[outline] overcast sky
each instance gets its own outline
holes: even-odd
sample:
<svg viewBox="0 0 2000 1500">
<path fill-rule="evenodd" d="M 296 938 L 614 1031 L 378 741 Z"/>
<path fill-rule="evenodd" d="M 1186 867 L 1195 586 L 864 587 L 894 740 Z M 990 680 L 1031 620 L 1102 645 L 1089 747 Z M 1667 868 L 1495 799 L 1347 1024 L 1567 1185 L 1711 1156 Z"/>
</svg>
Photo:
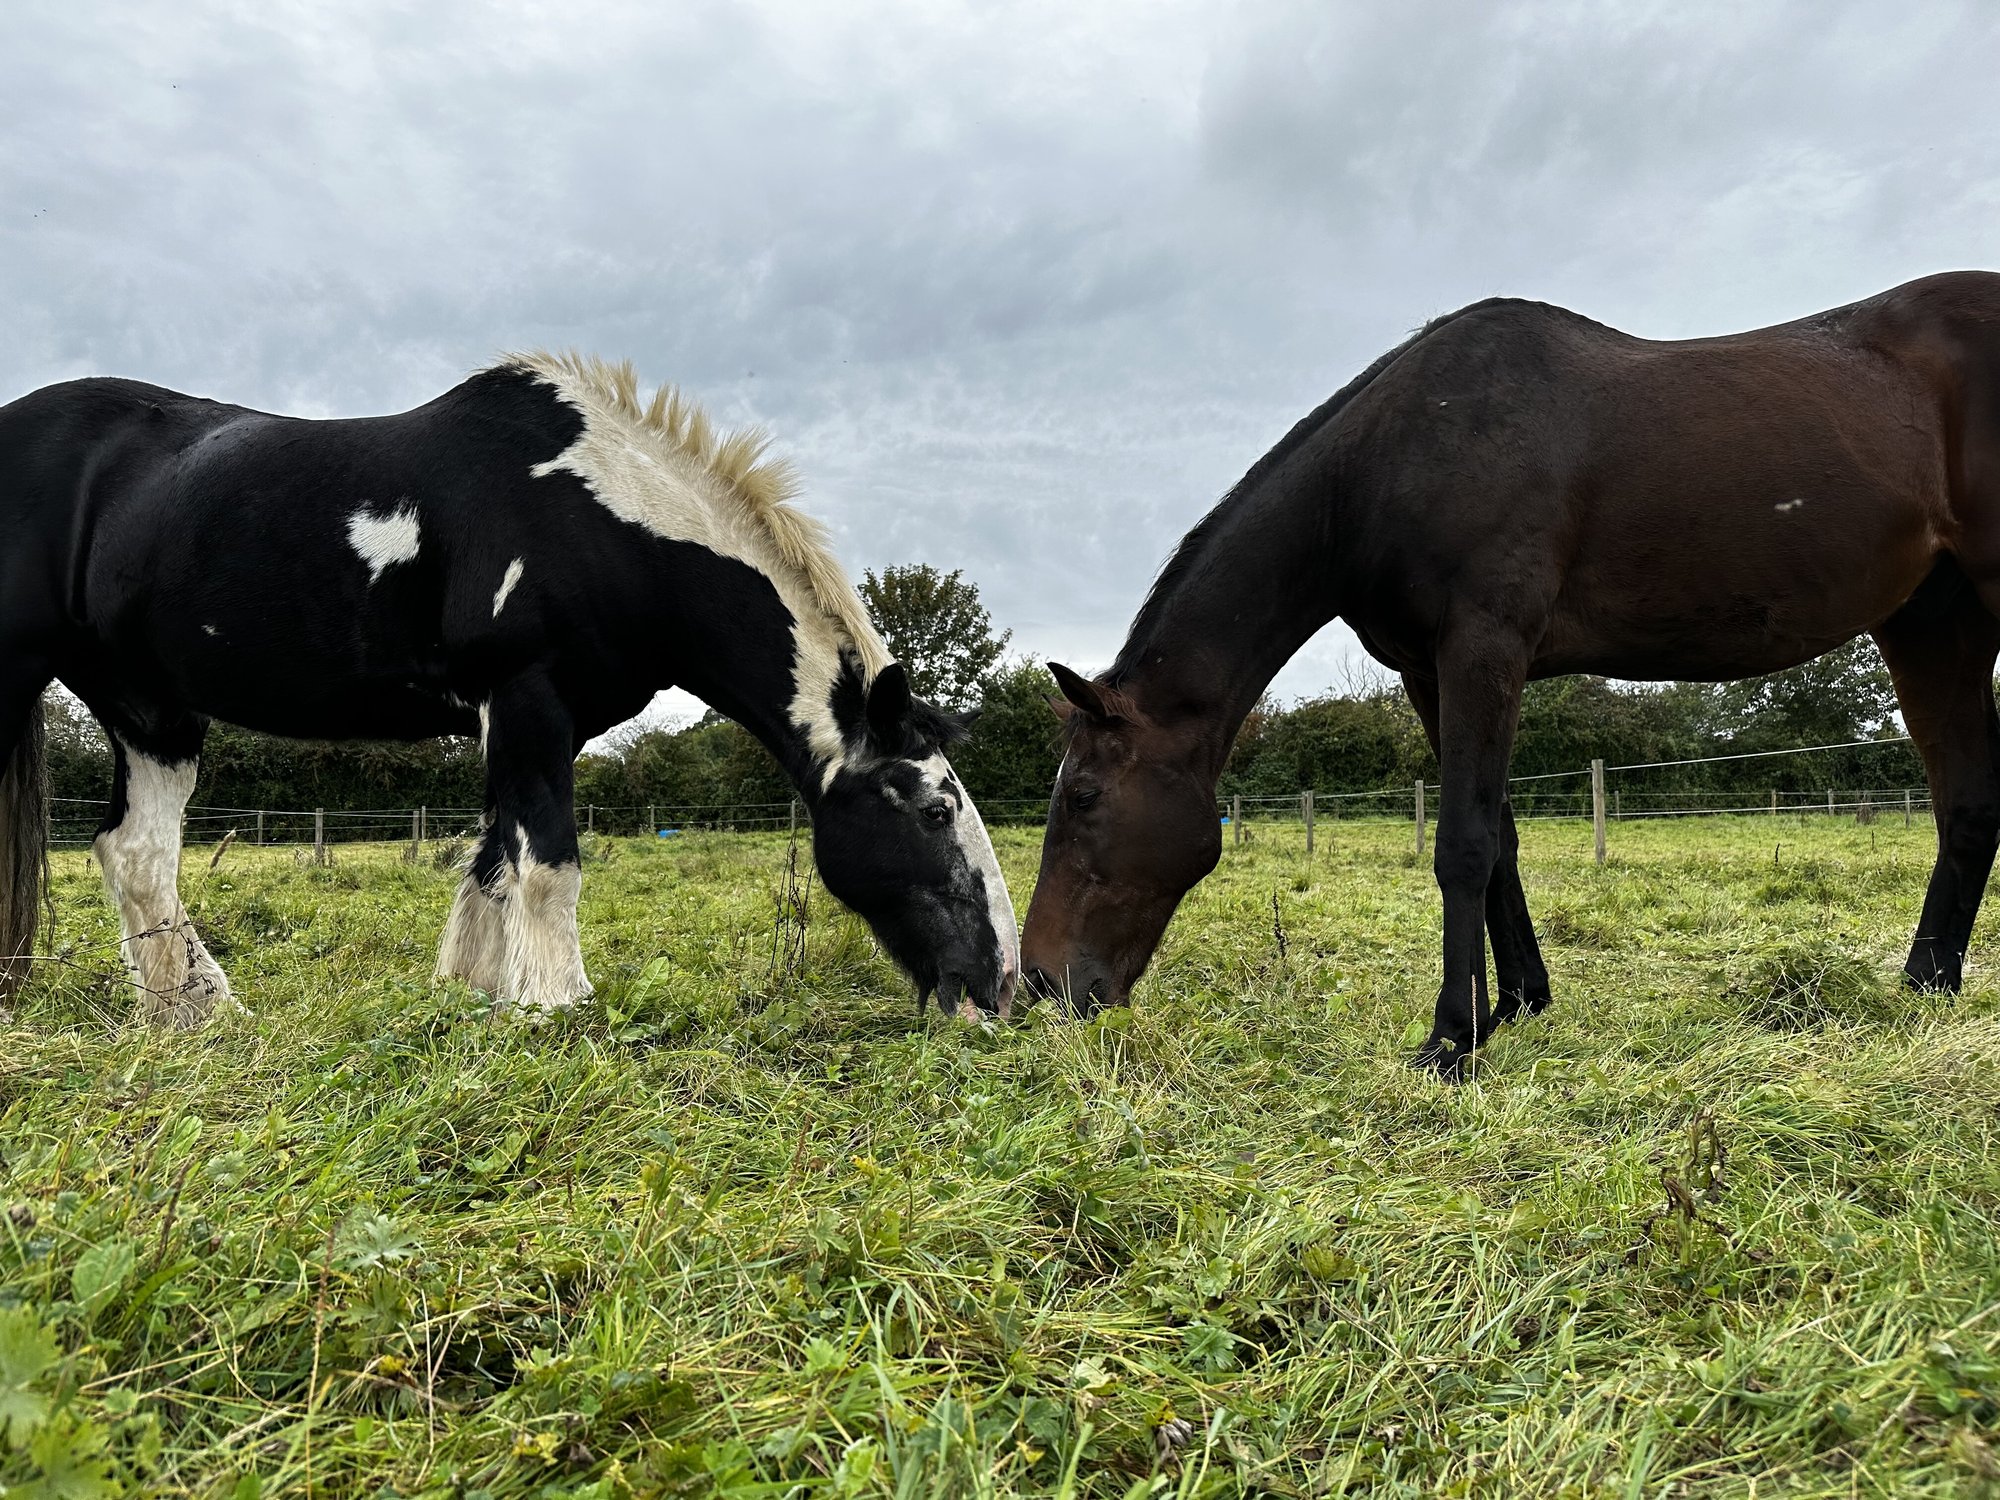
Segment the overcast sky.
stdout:
<svg viewBox="0 0 2000 1500">
<path fill-rule="evenodd" d="M 850 569 L 919 561 L 964 569 L 1019 649 L 1101 669 L 1175 539 L 1296 419 L 1424 319 L 1488 294 L 1541 297 L 1649 337 L 1703 335 L 1784 320 L 1942 269 L 2000 263 L 2000 5 L 1976 3 L 1285 3 L 641 3 L 217 4 L 9 0 L 0 20 L 0 399 L 80 373 L 123 374 L 270 410 L 342 416 L 407 408 L 514 346 L 580 346 L 686 386 L 726 420 L 764 422 L 798 463 Z M 1286 698 L 1320 691 L 1357 647 L 1338 627 L 1317 637 L 1275 684 Z"/>
</svg>

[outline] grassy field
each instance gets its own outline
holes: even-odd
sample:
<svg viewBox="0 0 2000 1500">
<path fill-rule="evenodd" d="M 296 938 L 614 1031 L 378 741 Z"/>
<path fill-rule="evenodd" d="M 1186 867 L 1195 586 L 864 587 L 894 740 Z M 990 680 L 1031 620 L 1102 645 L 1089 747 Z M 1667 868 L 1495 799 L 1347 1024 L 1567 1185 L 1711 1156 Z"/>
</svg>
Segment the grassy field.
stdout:
<svg viewBox="0 0 2000 1500">
<path fill-rule="evenodd" d="M 0 1045 L 0 1479 L 25 1494 L 364 1495 L 1971 1495 L 2000 1490 L 1999 945 L 1984 922 L 1965 997 L 1906 998 L 1892 984 L 1929 864 L 1930 830 L 1784 818 L 1613 826 L 1611 865 L 1594 868 L 1583 825 L 1530 825 L 1523 860 L 1558 992 L 1552 1012 L 1502 1035 L 1473 1083 L 1453 1089 L 1403 1066 L 1427 1026 L 1437 928 L 1436 893 L 1401 824 L 1327 824 L 1309 865 L 1297 829 L 1260 829 L 1186 905 L 1133 1011 L 986 1031 L 924 1018 L 860 926 L 814 892 L 803 931 L 777 923 L 784 840 L 730 834 L 596 844 L 585 875 L 585 952 L 602 1004 L 539 1029 L 489 1025 L 477 997 L 427 980 L 453 877 L 382 849 L 342 849 L 330 870 L 277 850 L 191 851 L 183 891 L 250 1011 L 190 1037 L 138 1033 L 110 968 L 113 922 L 82 855 L 57 858 L 60 964 L 44 965 Z M 1000 853 L 1024 904 L 1038 843 L 1010 831 Z"/>
</svg>

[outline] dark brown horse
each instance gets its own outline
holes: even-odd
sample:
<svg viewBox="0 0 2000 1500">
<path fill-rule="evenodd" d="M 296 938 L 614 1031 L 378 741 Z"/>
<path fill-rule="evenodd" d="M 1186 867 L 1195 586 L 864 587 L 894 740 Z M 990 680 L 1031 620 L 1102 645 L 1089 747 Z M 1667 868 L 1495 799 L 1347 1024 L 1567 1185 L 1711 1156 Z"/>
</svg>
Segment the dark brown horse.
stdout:
<svg viewBox="0 0 2000 1500">
<path fill-rule="evenodd" d="M 1929 277 L 1844 308 L 1753 333 L 1678 342 L 1643 341 L 1542 303 L 1489 300 L 1433 322 L 1296 426 L 1182 542 L 1137 616 L 1115 665 L 1092 681 L 1056 665 L 1068 735 L 1021 952 L 1032 984 L 1089 1005 L 1121 1002 L 1144 969 L 1180 899 L 1219 859 L 1214 788 L 1241 722 L 1278 669 L 1327 620 L 1344 618 L 1374 657 L 1400 673 L 1440 761 L 1443 792 L 1434 868 L 1443 899 L 1443 973 L 1432 1034 L 1416 1061 L 1455 1077 L 1495 1024 L 1548 1004 L 1550 988 L 1522 892 L 1506 775 L 1524 681 L 1580 671 L 1631 679 L 1731 679 L 1782 670 L 1871 631 L 1883 651 L 1937 805 L 1939 852 L 1905 972 L 1912 985 L 1953 990 L 2000 835 L 2000 726 L 1991 685 L 2000 636 L 2000 275 L 1969 272 Z M 1488 1004 L 1485 937 L 1491 933 L 1499 1003 Z"/>
</svg>

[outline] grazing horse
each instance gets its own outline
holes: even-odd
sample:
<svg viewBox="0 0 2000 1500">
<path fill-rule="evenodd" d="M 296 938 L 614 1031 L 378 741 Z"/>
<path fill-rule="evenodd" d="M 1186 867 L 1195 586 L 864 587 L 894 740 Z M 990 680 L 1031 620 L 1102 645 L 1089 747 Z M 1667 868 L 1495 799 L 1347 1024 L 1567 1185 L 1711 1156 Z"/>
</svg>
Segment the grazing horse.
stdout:
<svg viewBox="0 0 2000 1500">
<path fill-rule="evenodd" d="M 1507 299 L 1482 302 L 1432 322 L 1305 418 L 1185 537 L 1144 603 L 1112 668 L 1092 681 L 1055 665 L 1067 735 L 1022 949 L 1031 986 L 1091 1005 L 1124 1000 L 1182 897 L 1220 857 L 1214 790 L 1241 722 L 1281 665 L 1327 620 L 1344 618 L 1373 657 L 1400 673 L 1440 761 L 1442 793 L 1434 872 L 1443 898 L 1443 961 L 1433 1029 L 1416 1062 L 1454 1077 L 1496 1024 L 1549 1003 L 1549 982 L 1523 896 L 1506 776 L 1524 682 L 1582 671 L 1630 679 L 1732 679 L 1787 669 L 1868 631 L 1880 645 L 1938 807 L 1938 854 L 1905 972 L 1912 986 L 1954 990 L 2000 834 L 2000 726 L 1991 685 L 2000 636 L 2000 275 L 1969 272 L 1931 276 L 1846 307 L 1752 333 L 1674 342 L 1643 341 L 1550 305 Z M 1499 1003 L 1488 1004 L 1485 936 L 1491 934 Z"/>
<path fill-rule="evenodd" d="M 666 388 L 643 403 L 630 367 L 538 354 L 510 358 L 406 414 L 353 420 L 304 420 L 260 413 L 121 379 L 88 379 L 47 387 L 0 408 L 0 1000 L 20 981 L 35 934 L 46 810 L 40 775 L 42 690 L 60 678 L 108 731 L 117 766 L 110 809 L 94 842 L 143 1011 L 177 1026 L 199 1023 L 228 989 L 176 895 L 182 817 L 210 717 L 298 738 L 478 736 L 486 768 L 484 830 L 451 907 L 437 968 L 526 1013 L 561 1008 L 589 994 L 576 931 L 580 870 L 572 801 L 574 756 L 582 743 L 678 684 L 746 726 L 782 764 L 811 813 L 815 854 L 827 888 L 866 919 L 891 955 L 946 1009 L 1008 1010 L 1018 960 L 1013 912 L 982 821 L 943 754 L 968 725 L 915 699 L 815 523 L 788 503 L 796 483 L 755 433 L 719 434 L 702 412 Z"/>
</svg>

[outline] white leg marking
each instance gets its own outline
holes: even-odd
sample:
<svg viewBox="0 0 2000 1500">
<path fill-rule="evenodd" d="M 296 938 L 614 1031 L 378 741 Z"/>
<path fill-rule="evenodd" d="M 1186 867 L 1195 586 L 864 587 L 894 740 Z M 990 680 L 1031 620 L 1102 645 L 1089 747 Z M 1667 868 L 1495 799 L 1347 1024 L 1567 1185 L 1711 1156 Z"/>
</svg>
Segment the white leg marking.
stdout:
<svg viewBox="0 0 2000 1500">
<path fill-rule="evenodd" d="M 524 559 L 516 557 L 508 565 L 504 572 L 502 580 L 494 595 L 492 610 L 492 617 L 497 619 L 509 597 L 523 575 L 525 567 Z"/>
<path fill-rule="evenodd" d="M 562 1010 L 593 993 L 581 959 L 577 917 L 582 872 L 576 863 L 543 864 L 535 857 L 525 829 L 517 824 L 520 859 L 512 866 L 504 903 L 505 957 L 502 1004 L 532 1013 Z"/>
<path fill-rule="evenodd" d="M 441 943 L 434 979 L 441 980 L 457 978 L 492 998 L 499 995 L 505 970 L 506 944 L 503 902 L 482 886 L 468 870 L 459 883 Z"/>
<path fill-rule="evenodd" d="M 935 755 L 923 766 L 931 781 L 941 789 L 948 781 L 956 787 L 961 806 L 952 826 L 967 866 L 980 875 L 985 891 L 989 918 L 1000 949 L 1001 984 L 998 1005 L 1003 1018 L 1010 1012 L 1012 995 L 1019 969 L 1018 928 L 1009 890 L 999 866 L 987 830 L 971 798 L 942 754 Z"/>
<path fill-rule="evenodd" d="M 418 518 L 415 508 L 407 504 L 385 517 L 374 516 L 365 510 L 356 511 L 347 522 L 349 543 L 370 569 L 370 584 L 378 581 L 384 570 L 392 565 L 413 560 L 418 556 L 421 540 Z"/>
<path fill-rule="evenodd" d="M 217 1003 L 229 1000 L 228 982 L 195 933 L 177 891 L 182 812 L 194 786 L 197 767 L 193 761 L 176 765 L 154 760 L 123 745 L 127 759 L 127 807 L 120 825 L 98 836 L 93 845 L 108 892 L 119 911 L 123 937 L 121 951 L 138 994 L 141 1016 L 177 1027 L 199 1026 Z"/>
</svg>

